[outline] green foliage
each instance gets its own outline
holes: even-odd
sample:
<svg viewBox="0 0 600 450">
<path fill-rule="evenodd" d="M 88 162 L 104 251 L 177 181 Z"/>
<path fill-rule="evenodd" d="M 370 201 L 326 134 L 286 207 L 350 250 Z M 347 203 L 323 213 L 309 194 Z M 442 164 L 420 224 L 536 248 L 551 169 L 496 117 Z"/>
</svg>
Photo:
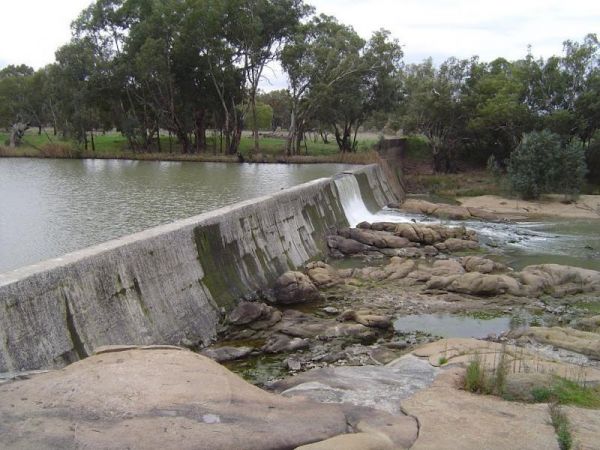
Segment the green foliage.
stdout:
<svg viewBox="0 0 600 450">
<path fill-rule="evenodd" d="M 583 183 L 586 169 L 583 147 L 579 141 L 563 144 L 559 135 L 545 130 L 541 132 L 533 132 L 524 136 L 522 142 L 512 154 L 508 162 L 508 173 L 512 189 L 526 199 L 534 199 L 545 193 L 553 192 L 568 195 L 577 195 Z"/>
<path fill-rule="evenodd" d="M 273 115 L 274 117 L 273 109 L 270 105 L 257 102 L 256 109 L 256 128 L 260 130 L 271 130 L 273 126 Z M 255 128 L 254 119 L 251 115 L 247 120 L 246 124 L 249 128 L 254 129 Z"/>
<path fill-rule="evenodd" d="M 570 429 L 570 424 L 566 415 L 558 404 L 549 404 L 549 412 L 553 426 L 555 430 L 560 449 L 563 450 L 571 450 L 573 443 L 573 441 Z"/>
<path fill-rule="evenodd" d="M 579 382 L 556 376 L 551 387 L 534 387 L 531 392 L 533 398 L 535 402 L 551 402 L 563 405 L 572 405 L 587 408 L 600 409 L 600 389 L 597 387 L 588 387 Z"/>
</svg>

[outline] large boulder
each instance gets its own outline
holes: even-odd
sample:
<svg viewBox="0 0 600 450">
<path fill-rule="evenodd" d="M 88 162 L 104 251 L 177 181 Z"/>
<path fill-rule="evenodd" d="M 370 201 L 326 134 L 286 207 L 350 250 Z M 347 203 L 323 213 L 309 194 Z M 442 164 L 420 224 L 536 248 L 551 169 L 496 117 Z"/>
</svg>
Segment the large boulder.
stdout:
<svg viewBox="0 0 600 450">
<path fill-rule="evenodd" d="M 506 275 L 497 275 L 483 274 L 476 272 L 471 272 L 460 275 L 454 275 L 443 277 L 433 277 L 426 283 L 426 288 L 432 290 L 446 290 L 444 291 L 481 296 L 494 296 L 501 295 L 506 293 L 517 296 L 522 295 L 522 290 L 520 284 L 516 279 Z"/>
<path fill-rule="evenodd" d="M 336 269 L 329 265 L 321 261 L 309 263 L 306 267 L 307 274 L 314 284 L 319 287 L 328 288 L 339 284 L 343 282 L 343 280 Z"/>
<path fill-rule="evenodd" d="M 327 237 L 327 244 L 330 249 L 335 250 L 339 252 L 343 255 L 350 255 L 359 254 L 369 250 L 370 247 L 353 239 L 349 239 L 342 236 L 336 235 Z"/>
<path fill-rule="evenodd" d="M 577 267 L 554 264 L 544 264 L 525 267 L 520 274 L 520 281 L 525 287 L 529 295 L 537 296 L 543 293 L 549 293 L 558 296 L 570 295 L 585 292 L 600 291 L 600 272 Z"/>
<path fill-rule="evenodd" d="M 292 271 L 287 271 L 276 280 L 273 290 L 275 301 L 280 304 L 289 304 L 302 303 L 319 300 L 321 296 L 318 290 L 308 276 L 300 272 Z"/>
<path fill-rule="evenodd" d="M 77 362 L 63 369 L 35 376 L 27 380 L 11 382 L 0 385 L 0 447 L 4 449 L 89 448 L 116 449 L 128 448 L 135 449 L 157 448 L 166 449 L 270 449 L 293 448 L 345 433 L 347 420 L 339 406 L 312 403 L 299 399 L 284 398 L 264 391 L 246 382 L 212 360 L 186 350 L 169 348 L 131 349 L 120 351 L 109 351 Z"/>
<path fill-rule="evenodd" d="M 262 319 L 266 319 L 270 318 L 273 312 L 273 308 L 263 303 L 242 301 L 230 312 L 228 319 L 231 324 L 238 325 L 244 325 Z"/>
</svg>

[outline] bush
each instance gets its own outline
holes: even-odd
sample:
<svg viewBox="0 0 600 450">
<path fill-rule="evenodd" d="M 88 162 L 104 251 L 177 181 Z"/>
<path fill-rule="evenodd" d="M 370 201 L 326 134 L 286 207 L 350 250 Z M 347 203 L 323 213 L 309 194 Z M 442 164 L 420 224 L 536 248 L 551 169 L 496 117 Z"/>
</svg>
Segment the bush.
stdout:
<svg viewBox="0 0 600 450">
<path fill-rule="evenodd" d="M 596 185 L 600 185 L 600 133 L 597 133 L 596 135 L 589 145 L 586 151 L 586 158 L 587 166 L 589 170 L 587 177 L 589 182 Z"/>
<path fill-rule="evenodd" d="M 534 199 L 545 193 L 555 192 L 575 197 L 581 189 L 587 169 L 583 147 L 578 140 L 564 145 L 559 136 L 546 130 L 540 132 L 533 132 L 526 134 L 517 149 L 512 153 L 508 162 L 508 174 L 512 189 L 526 199 Z"/>
</svg>

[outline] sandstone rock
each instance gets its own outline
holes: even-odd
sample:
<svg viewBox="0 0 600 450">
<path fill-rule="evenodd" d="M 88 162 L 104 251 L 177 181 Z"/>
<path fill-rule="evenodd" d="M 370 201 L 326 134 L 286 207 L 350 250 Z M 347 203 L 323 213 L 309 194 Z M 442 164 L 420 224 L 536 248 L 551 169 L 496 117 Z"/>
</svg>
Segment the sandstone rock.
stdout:
<svg viewBox="0 0 600 450">
<path fill-rule="evenodd" d="M 489 259 L 477 256 L 468 256 L 460 258 L 461 263 L 467 272 L 472 272 L 487 273 L 491 273 L 495 271 L 503 271 L 507 269 L 505 265 L 495 262 Z"/>
<path fill-rule="evenodd" d="M 591 317 L 583 318 L 577 321 L 576 327 L 584 331 L 596 332 L 600 332 L 600 315 L 596 315 Z"/>
<path fill-rule="evenodd" d="M 574 375 L 591 383 L 600 383 L 600 369 L 593 367 L 545 359 L 540 353 L 531 351 L 518 346 L 468 338 L 449 338 L 427 344 L 414 350 L 413 354 L 420 357 L 426 357 L 431 365 L 438 366 L 441 359 L 448 360 L 447 365 L 460 365 L 465 367 L 477 358 L 482 366 L 491 371 L 495 370 L 503 353 L 505 362 L 509 368 L 509 372 L 514 374 L 529 373 L 550 374 L 572 379 Z"/>
<path fill-rule="evenodd" d="M 520 279 L 530 295 L 539 295 L 543 293 L 552 293 L 559 296 L 584 292 L 600 291 L 600 272 L 576 267 L 553 264 L 546 264 L 542 265 L 528 266 L 520 272 Z"/>
<path fill-rule="evenodd" d="M 306 266 L 307 274 L 316 286 L 324 288 L 328 288 L 342 283 L 343 281 L 337 271 L 332 266 L 320 261 L 310 263 Z"/>
<path fill-rule="evenodd" d="M 517 280 L 506 275 L 496 275 L 482 274 L 475 272 L 471 272 L 460 275 L 456 275 L 444 277 L 433 277 L 426 283 L 426 288 L 432 290 L 446 290 L 446 291 L 479 296 L 493 296 L 508 293 L 512 295 L 521 295 L 522 290 Z"/>
<path fill-rule="evenodd" d="M 390 438 L 381 433 L 354 433 L 352 434 L 340 435 L 323 441 L 298 447 L 296 450 L 331 450 L 335 449 L 354 450 L 393 450 L 398 448 L 393 443 Z"/>
<path fill-rule="evenodd" d="M 248 326 L 250 329 L 258 331 L 258 330 L 262 330 L 273 327 L 276 324 L 282 319 L 282 312 L 278 310 L 273 308 L 272 312 L 268 318 L 263 319 L 250 323 Z"/>
<path fill-rule="evenodd" d="M 585 355 L 592 359 L 600 360 L 600 334 L 567 328 L 555 327 L 550 328 L 542 327 L 531 327 L 526 329 L 518 330 L 511 332 L 509 336 L 523 340 L 532 339 L 537 342 L 544 344 L 551 345 Z"/>
<path fill-rule="evenodd" d="M 250 347 L 238 347 L 225 346 L 221 347 L 212 347 L 204 349 L 199 353 L 217 362 L 225 362 L 240 359 L 245 357 L 249 355 L 254 349 Z"/>
<path fill-rule="evenodd" d="M 231 324 L 238 325 L 244 325 L 257 320 L 262 319 L 269 318 L 274 309 L 271 307 L 263 303 L 242 301 L 230 312 L 228 319 Z"/>
<path fill-rule="evenodd" d="M 466 271 L 461 264 L 455 260 L 450 259 L 446 260 L 438 260 L 433 263 L 432 268 L 428 271 L 434 276 L 446 276 L 458 274 L 462 274 Z"/>
<path fill-rule="evenodd" d="M 265 353 L 277 353 L 290 352 L 302 349 L 308 348 L 309 344 L 309 340 L 305 338 L 300 338 L 296 337 L 292 338 L 286 335 L 280 334 L 272 334 L 267 340 L 262 349 Z"/>
<path fill-rule="evenodd" d="M 598 410 L 578 408 L 571 406 L 565 406 L 561 408 L 568 418 L 573 440 L 573 448 L 579 450 L 597 450 L 600 442 L 600 415 Z"/>
<path fill-rule="evenodd" d="M 454 238 L 449 238 L 443 242 L 439 242 L 434 245 L 439 251 L 446 252 L 458 252 L 462 251 L 475 250 L 479 248 L 479 244 L 477 242 L 470 240 Z"/>
<path fill-rule="evenodd" d="M 410 355 L 406 355 L 385 366 L 364 366 L 346 367 L 342 366 L 314 369 L 286 379 L 273 383 L 272 388 L 288 397 L 300 396 L 321 402 L 332 403 L 347 403 L 357 406 L 364 406 L 396 415 L 401 415 L 401 400 L 408 398 L 416 392 L 429 386 L 439 371 L 427 362 Z"/>
<path fill-rule="evenodd" d="M 506 220 L 500 215 L 490 211 L 480 208 L 470 207 L 466 207 L 472 217 L 482 220 L 487 221 L 495 222 L 502 221 Z"/>
<path fill-rule="evenodd" d="M 433 213 L 437 217 L 453 220 L 467 220 L 472 218 L 470 211 L 464 207 L 452 205 L 442 205 L 442 204 L 437 207 Z"/>
<path fill-rule="evenodd" d="M 419 392 L 402 402 L 403 409 L 408 414 L 418 417 L 420 426 L 419 437 L 411 449 L 460 449 L 464 450 L 501 449 L 511 450 L 519 448 L 546 450 L 559 448 L 554 430 L 549 417 L 547 404 L 530 405 L 516 402 L 505 401 L 497 397 L 473 394 L 458 389 L 465 369 L 447 369 L 442 375 L 438 376 L 432 386 Z"/>
<path fill-rule="evenodd" d="M 371 229 L 379 231 L 384 231 L 393 232 L 396 230 L 397 224 L 392 222 L 376 222 L 372 224 L 371 225 Z"/>
<path fill-rule="evenodd" d="M 401 209 L 407 212 L 417 214 L 421 214 L 432 215 L 438 207 L 438 205 L 434 203 L 423 200 L 415 199 L 407 199 L 400 205 Z"/>
<path fill-rule="evenodd" d="M 390 318 L 385 316 L 373 314 L 367 311 L 363 311 L 345 310 L 338 318 L 338 320 L 343 321 L 351 320 L 367 327 L 370 327 L 386 329 L 391 327 L 392 323 Z"/>
<path fill-rule="evenodd" d="M 334 249 L 340 252 L 345 255 L 349 255 L 358 254 L 368 250 L 369 248 L 368 246 L 352 239 L 348 239 L 341 236 L 329 236 L 327 239 L 327 244 L 330 249 Z"/>
<path fill-rule="evenodd" d="M 300 272 L 289 271 L 280 276 L 276 281 L 274 287 L 274 295 L 277 303 L 284 304 L 288 304 L 301 303 L 319 300 L 321 296 L 318 290 L 308 276 Z"/>
<path fill-rule="evenodd" d="M 271 449 L 292 448 L 346 433 L 346 418 L 339 406 L 309 403 L 298 399 L 282 398 L 251 385 L 213 361 L 190 351 L 167 349 L 133 349 L 93 356 L 60 370 L 38 375 L 28 380 L 0 384 L 0 415 L 2 419 L 0 445 L 3 449 L 75 448 L 132 449 L 158 448 L 165 449 Z"/>
</svg>

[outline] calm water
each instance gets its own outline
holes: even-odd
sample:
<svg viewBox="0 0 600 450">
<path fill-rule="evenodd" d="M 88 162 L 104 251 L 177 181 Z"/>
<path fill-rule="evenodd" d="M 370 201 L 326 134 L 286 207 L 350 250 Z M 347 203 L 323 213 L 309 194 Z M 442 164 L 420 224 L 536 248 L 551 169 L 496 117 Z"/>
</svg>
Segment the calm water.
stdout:
<svg viewBox="0 0 600 450">
<path fill-rule="evenodd" d="M 51 160 L 15 158 L 0 158 L 0 273 L 160 224 L 191 216 L 243 200 L 267 194 L 311 180 L 332 175 L 350 167 L 342 164 L 297 165 L 273 164 L 244 164 L 102 160 Z"/>
</svg>

